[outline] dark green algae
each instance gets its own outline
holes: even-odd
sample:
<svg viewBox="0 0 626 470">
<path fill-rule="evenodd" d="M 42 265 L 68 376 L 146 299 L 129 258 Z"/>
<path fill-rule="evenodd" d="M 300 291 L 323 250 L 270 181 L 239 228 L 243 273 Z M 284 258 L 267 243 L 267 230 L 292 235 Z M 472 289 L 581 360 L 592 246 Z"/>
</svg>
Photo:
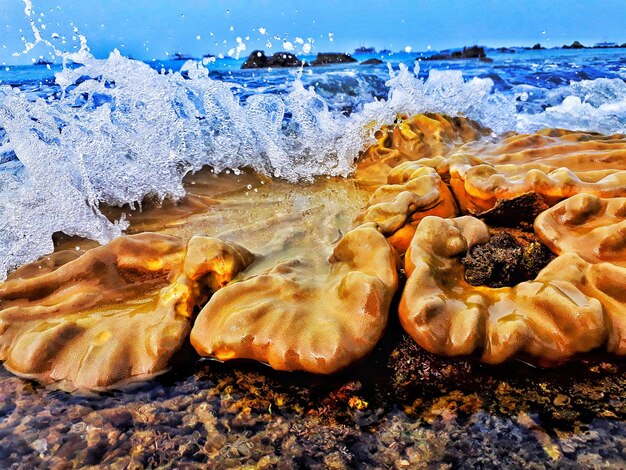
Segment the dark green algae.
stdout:
<svg viewBox="0 0 626 470">
<path fill-rule="evenodd" d="M 90 396 L 77 396 L 43 387 L 0 370 L 0 468 L 75 468 L 90 466 L 116 468 L 355 468 L 613 468 L 626 466 L 626 365 L 624 361 L 591 355 L 554 369 L 537 369 L 519 360 L 500 367 L 485 366 L 472 359 L 437 358 L 418 347 L 393 320 L 385 336 L 372 355 L 341 375 L 327 377 L 275 372 L 263 366 L 243 361 L 225 363 L 189 358 L 168 373 L 135 389 Z"/>
</svg>

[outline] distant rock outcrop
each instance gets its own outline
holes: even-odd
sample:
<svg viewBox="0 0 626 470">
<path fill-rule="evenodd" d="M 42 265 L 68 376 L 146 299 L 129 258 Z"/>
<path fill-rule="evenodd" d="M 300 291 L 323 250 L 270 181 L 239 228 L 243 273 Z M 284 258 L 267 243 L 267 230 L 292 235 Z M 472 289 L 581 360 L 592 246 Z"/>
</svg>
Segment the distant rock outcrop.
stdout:
<svg viewBox="0 0 626 470">
<path fill-rule="evenodd" d="M 562 48 L 565 49 L 582 49 L 587 48 L 578 41 L 574 41 L 571 45 L 563 45 Z"/>
<path fill-rule="evenodd" d="M 598 49 L 603 49 L 618 48 L 620 47 L 617 43 L 613 42 L 599 42 L 601 43 L 597 43 L 591 48 Z"/>
<path fill-rule="evenodd" d="M 540 43 L 536 43 L 529 49 L 534 50 L 542 50 L 546 48 L 544 47 L 542 47 Z"/>
<path fill-rule="evenodd" d="M 491 59 L 487 58 L 484 48 L 479 46 L 472 46 L 468 47 L 464 47 L 461 51 L 454 51 L 450 53 L 436 54 L 432 56 L 423 58 L 423 60 L 446 60 L 469 59 L 479 59 L 483 61 L 491 61 Z"/>
<path fill-rule="evenodd" d="M 307 62 L 300 59 L 295 55 L 288 52 L 277 52 L 270 56 L 269 57 L 265 55 L 264 51 L 258 50 L 254 50 L 240 67 L 243 69 L 266 68 L 280 68 L 291 67 L 308 66 Z"/>
<path fill-rule="evenodd" d="M 318 66 L 332 64 L 351 63 L 358 61 L 349 54 L 345 53 L 318 53 L 316 59 L 310 63 L 313 66 Z"/>
<path fill-rule="evenodd" d="M 382 64 L 383 62 L 383 61 L 377 58 L 371 58 L 359 63 L 362 65 L 375 65 Z"/>
</svg>

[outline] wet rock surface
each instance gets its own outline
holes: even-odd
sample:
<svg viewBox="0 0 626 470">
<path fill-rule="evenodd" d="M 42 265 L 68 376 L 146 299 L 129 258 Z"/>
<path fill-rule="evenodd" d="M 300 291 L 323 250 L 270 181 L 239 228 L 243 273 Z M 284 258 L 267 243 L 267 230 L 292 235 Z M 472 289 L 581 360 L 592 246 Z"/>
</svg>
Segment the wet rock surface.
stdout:
<svg viewBox="0 0 626 470">
<path fill-rule="evenodd" d="M 529 192 L 509 199 L 501 199 L 496 202 L 495 206 L 488 210 L 474 215 L 486 221 L 488 224 L 496 226 L 515 227 L 525 224 L 527 225 L 533 222 L 536 217 L 548 208 L 548 207 L 540 196 L 533 192 Z"/>
<path fill-rule="evenodd" d="M 270 57 L 266 56 L 264 51 L 254 50 L 242 65 L 241 69 L 269 68 L 267 67 L 277 68 L 308 66 L 307 62 L 300 59 L 292 53 L 282 51 L 274 53 Z"/>
<path fill-rule="evenodd" d="M 323 377 L 277 372 L 245 362 L 233 366 L 205 360 L 191 361 L 182 368 L 136 390 L 81 397 L 43 388 L 0 371 L 0 468 L 76 468 L 88 465 L 131 468 L 230 468 L 248 465 L 263 468 L 426 468 L 441 466 L 456 468 L 510 468 L 524 466 L 531 468 L 622 467 L 626 462 L 626 368 L 623 361 L 606 362 L 601 358 L 587 358 L 558 369 L 538 370 L 518 361 L 503 367 L 487 367 L 471 359 L 443 359 L 424 352 L 394 324 L 371 357 L 340 376 Z"/>
<path fill-rule="evenodd" d="M 516 230 L 501 229 L 493 233 L 491 239 L 486 243 L 472 247 L 462 260 L 465 270 L 465 281 L 474 286 L 483 285 L 494 288 L 513 286 L 521 282 L 534 279 L 537 275 L 555 256 L 547 247 L 537 240 L 534 235 Z"/>
<path fill-rule="evenodd" d="M 360 63 L 362 65 L 378 65 L 384 63 L 382 60 L 375 58 L 372 58 L 365 60 Z"/>
<path fill-rule="evenodd" d="M 350 54 L 344 53 L 318 53 L 316 59 L 311 62 L 311 66 L 318 66 L 332 64 L 349 63 L 358 62 Z"/>
<path fill-rule="evenodd" d="M 488 60 L 484 48 L 479 46 L 465 46 L 462 50 L 458 51 L 453 51 L 449 53 L 444 53 L 436 54 L 425 58 L 422 60 L 446 60 L 469 59 L 473 59 Z"/>
</svg>

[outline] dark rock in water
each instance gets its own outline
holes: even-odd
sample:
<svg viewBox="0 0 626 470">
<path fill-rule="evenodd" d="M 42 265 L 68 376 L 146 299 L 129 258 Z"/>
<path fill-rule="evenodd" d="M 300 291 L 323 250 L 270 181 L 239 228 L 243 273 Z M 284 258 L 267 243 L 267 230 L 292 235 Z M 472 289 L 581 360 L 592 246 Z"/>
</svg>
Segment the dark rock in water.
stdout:
<svg viewBox="0 0 626 470">
<path fill-rule="evenodd" d="M 270 67 L 275 68 L 298 67 L 303 66 L 309 66 L 306 62 L 300 59 L 295 55 L 288 52 L 278 52 L 268 57 L 265 55 L 264 51 L 256 50 L 251 53 L 247 59 L 242 65 L 241 69 L 268 68 Z"/>
<path fill-rule="evenodd" d="M 378 65 L 383 63 L 383 61 L 379 59 L 375 58 L 371 58 L 359 63 L 362 65 Z"/>
<path fill-rule="evenodd" d="M 529 192 L 509 199 L 499 199 L 494 207 L 484 212 L 471 214 L 482 219 L 495 226 L 517 227 L 521 224 L 526 223 L 532 223 L 539 214 L 548 209 L 548 207 L 540 196 L 533 192 Z"/>
<path fill-rule="evenodd" d="M 390 355 L 388 366 L 391 376 L 391 386 L 400 399 L 406 399 L 416 394 L 440 393 L 457 389 L 463 385 L 470 386 L 474 381 L 476 371 L 480 366 L 476 361 L 460 358 L 448 358 L 432 354 L 421 348 L 408 334 L 403 333 L 401 339 Z"/>
<path fill-rule="evenodd" d="M 177 61 L 181 61 L 196 60 L 194 57 L 188 54 L 178 52 L 173 54 L 173 60 Z"/>
<path fill-rule="evenodd" d="M 479 46 L 471 46 L 469 47 L 465 47 L 460 51 L 454 51 L 450 53 L 438 54 L 428 57 L 426 57 L 422 60 L 445 60 L 468 59 L 486 59 L 486 56 L 484 48 Z"/>
<path fill-rule="evenodd" d="M 497 51 L 501 53 L 516 53 L 516 50 L 511 48 L 505 47 L 499 47 L 501 48 L 497 48 Z"/>
<path fill-rule="evenodd" d="M 372 54 L 376 53 L 376 51 L 374 47 L 363 47 L 363 46 L 355 49 L 354 53 L 357 54 Z"/>
<path fill-rule="evenodd" d="M 260 50 L 254 50 L 248 57 L 241 67 L 242 69 L 263 68 L 268 67 L 268 59 L 264 52 Z"/>
<path fill-rule="evenodd" d="M 345 53 L 318 53 L 318 54 L 315 60 L 311 62 L 311 65 L 316 66 L 331 64 L 352 63 L 358 61 L 349 54 Z"/>
<path fill-rule="evenodd" d="M 554 254 L 531 234 L 512 230 L 502 229 L 492 235 L 491 239 L 486 244 L 473 246 L 462 260 L 462 264 L 466 267 L 465 278 L 468 283 L 474 286 L 484 285 L 492 288 L 509 287 L 528 280 L 534 279 L 539 272 L 544 267 L 554 258 Z"/>
<path fill-rule="evenodd" d="M 545 50 L 545 47 L 542 47 L 540 43 L 536 43 L 529 49 L 532 50 Z"/>
<path fill-rule="evenodd" d="M 563 45 L 562 48 L 565 49 L 580 49 L 587 48 L 578 41 L 574 41 L 571 45 Z"/>
</svg>

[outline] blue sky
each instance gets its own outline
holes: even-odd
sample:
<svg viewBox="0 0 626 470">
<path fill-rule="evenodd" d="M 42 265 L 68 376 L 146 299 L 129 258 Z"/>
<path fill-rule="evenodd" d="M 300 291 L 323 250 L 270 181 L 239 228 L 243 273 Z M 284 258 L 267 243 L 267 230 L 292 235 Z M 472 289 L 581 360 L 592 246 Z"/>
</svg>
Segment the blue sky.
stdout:
<svg viewBox="0 0 626 470">
<path fill-rule="evenodd" d="M 237 46 L 244 57 L 255 48 L 276 51 L 292 46 L 298 54 L 311 43 L 311 53 L 323 51 L 351 51 L 360 45 L 401 50 L 408 46 L 414 51 L 435 50 L 473 44 L 496 46 L 509 45 L 531 45 L 538 42 L 550 47 L 578 40 L 589 45 L 602 41 L 626 42 L 626 0 L 567 1 L 563 0 L 510 0 L 506 1 L 442 0 L 384 0 L 374 1 L 333 0 L 281 1 L 259 0 L 33 0 L 36 24 L 45 25 L 42 34 L 60 47 L 71 49 L 78 42 L 73 40 L 72 24 L 87 37 L 92 53 L 103 58 L 114 48 L 140 59 L 161 58 L 178 51 L 200 56 L 205 53 L 221 54 L 236 53 Z M 28 54 L 14 58 L 13 52 L 23 50 L 20 28 L 28 41 L 32 37 L 21 0 L 0 0 L 0 64 L 29 63 L 32 57 L 47 55 L 48 51 L 42 44 Z M 51 40 L 54 32 L 60 37 Z"/>
</svg>

